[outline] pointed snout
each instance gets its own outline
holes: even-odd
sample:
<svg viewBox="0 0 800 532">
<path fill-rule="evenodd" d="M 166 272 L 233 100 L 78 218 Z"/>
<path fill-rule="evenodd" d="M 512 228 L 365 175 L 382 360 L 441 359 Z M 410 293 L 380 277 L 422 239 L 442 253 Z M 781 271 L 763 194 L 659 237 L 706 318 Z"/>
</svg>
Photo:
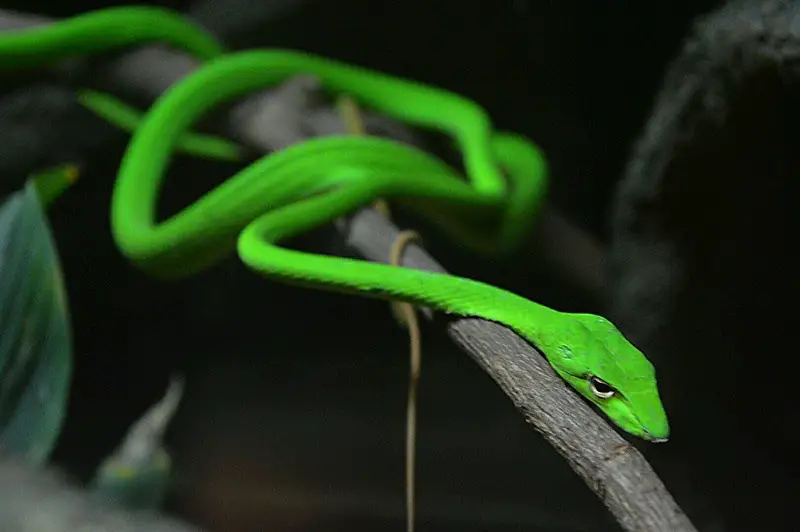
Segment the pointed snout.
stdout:
<svg viewBox="0 0 800 532">
<path fill-rule="evenodd" d="M 664 443 L 668 441 L 670 434 L 670 428 L 665 414 L 650 419 L 648 423 L 641 425 L 644 433 L 645 439 L 653 443 Z"/>
<path fill-rule="evenodd" d="M 670 428 L 667 416 L 657 390 L 654 390 L 649 393 L 645 393 L 631 396 L 636 400 L 632 401 L 633 411 L 638 423 L 641 432 L 640 437 L 648 441 L 655 443 L 662 443 L 667 441 L 670 435 Z"/>
</svg>

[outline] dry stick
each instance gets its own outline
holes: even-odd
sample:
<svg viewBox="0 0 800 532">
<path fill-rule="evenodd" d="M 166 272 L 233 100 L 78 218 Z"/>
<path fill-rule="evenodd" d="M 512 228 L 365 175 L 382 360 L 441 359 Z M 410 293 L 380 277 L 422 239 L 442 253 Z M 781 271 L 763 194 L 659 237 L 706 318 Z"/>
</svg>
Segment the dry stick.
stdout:
<svg viewBox="0 0 800 532">
<path fill-rule="evenodd" d="M 534 347 L 503 326 L 475 318 L 450 320 L 446 327 L 447 332 L 498 384 L 524 416 L 565 459 L 610 510 L 625 531 L 697 532 L 643 456 L 569 388 Z M 256 95 L 233 107 L 213 129 L 266 152 L 284 147 L 308 137 L 333 132 L 332 123 L 337 123 L 340 133 L 341 121 L 334 112 L 309 109 L 308 100 L 315 90 L 312 84 L 294 80 L 277 89 Z M 121 96 L 137 100 L 152 100 L 200 64 L 185 54 L 152 45 L 123 55 L 104 68 L 92 71 L 92 79 Z M 373 209 L 365 209 L 334 224 L 346 244 L 364 258 L 385 264 L 399 230 Z M 446 271 L 418 245 L 410 244 L 403 258 L 403 266 L 442 272 Z M 0 10 L 0 28 L 19 28 L 47 24 L 49 19 Z M 396 138 L 414 136 L 401 126 L 386 119 L 386 131 Z M 422 308 L 423 315 L 430 319 L 433 313 Z M 367 113 L 367 118 L 381 119 Z"/>
<path fill-rule="evenodd" d="M 412 305 L 401 301 L 392 301 L 391 308 L 396 320 L 408 329 L 410 345 L 410 370 L 407 405 L 406 438 L 406 508 L 407 532 L 413 532 L 415 520 L 415 483 L 416 401 L 421 362 L 421 331 L 418 317 Z M 350 97 L 345 95 L 336 101 L 348 134 L 361 135 L 367 134 L 357 103 Z M 411 230 L 399 234 L 393 245 L 390 254 L 390 264 L 400 266 L 403 251 L 410 241 L 419 239 L 419 235 Z M 384 216 L 387 220 L 391 220 L 391 212 L 387 202 L 380 198 L 373 201 L 373 208 Z"/>
<path fill-rule="evenodd" d="M 505 326 L 478 318 L 446 319 L 446 333 L 494 379 L 526 419 L 567 461 L 573 470 L 585 481 L 611 512 L 624 530 L 634 532 L 697 532 L 640 452 L 620 435 L 558 376 L 543 356 L 530 344 Z M 348 244 L 369 260 L 385 263 L 399 230 L 372 209 L 362 209 L 349 219 L 336 222 L 340 231 L 347 236 Z M 402 266 L 442 273 L 449 273 L 420 246 L 410 243 L 403 258 Z M 422 308 L 420 313 L 431 321 L 437 317 L 430 309 Z"/>
</svg>

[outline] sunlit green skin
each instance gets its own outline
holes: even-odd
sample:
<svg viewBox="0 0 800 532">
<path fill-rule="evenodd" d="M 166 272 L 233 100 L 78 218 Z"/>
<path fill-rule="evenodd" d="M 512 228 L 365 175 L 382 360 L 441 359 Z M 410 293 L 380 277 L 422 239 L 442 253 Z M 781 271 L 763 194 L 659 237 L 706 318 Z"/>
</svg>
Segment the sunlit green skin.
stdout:
<svg viewBox="0 0 800 532">
<path fill-rule="evenodd" d="M 669 435 L 668 421 L 660 399 L 653 364 L 607 320 L 597 315 L 562 313 L 493 286 L 460 277 L 297 251 L 278 247 L 283 240 L 328 223 L 377 199 L 391 197 L 435 221 L 448 235 L 478 252 L 503 252 L 513 249 L 527 233 L 540 207 L 546 188 L 546 165 L 536 146 L 521 137 L 491 131 L 489 119 L 481 107 L 455 94 L 310 55 L 282 50 L 259 50 L 226 54 L 208 35 L 166 10 L 139 7 L 105 9 L 39 29 L 0 34 L 0 67 L 33 67 L 65 57 L 151 41 L 167 42 L 209 62 L 163 94 L 143 118 L 111 96 L 82 92 L 83 103 L 123 128 L 136 129 L 121 164 L 112 199 L 111 222 L 114 238 L 122 253 L 143 270 L 164 279 L 197 273 L 235 252 L 247 266 L 270 279 L 302 286 L 389 300 L 401 300 L 456 315 L 479 317 L 506 325 L 541 350 L 558 375 L 626 432 L 650 441 L 664 441 Z M 172 152 L 178 149 L 210 157 L 237 158 L 237 147 L 222 139 L 193 134 L 188 128 L 206 113 L 222 104 L 277 84 L 296 74 L 314 74 L 331 93 L 348 93 L 362 105 L 416 126 L 436 129 L 452 136 L 463 153 L 467 179 L 434 157 L 412 147 L 389 140 L 369 137 L 329 137 L 310 140 L 256 161 L 170 219 L 156 222 L 156 204 Z M 614 388 L 610 397 L 602 398 L 592 391 L 589 378 L 595 376 Z"/>
</svg>

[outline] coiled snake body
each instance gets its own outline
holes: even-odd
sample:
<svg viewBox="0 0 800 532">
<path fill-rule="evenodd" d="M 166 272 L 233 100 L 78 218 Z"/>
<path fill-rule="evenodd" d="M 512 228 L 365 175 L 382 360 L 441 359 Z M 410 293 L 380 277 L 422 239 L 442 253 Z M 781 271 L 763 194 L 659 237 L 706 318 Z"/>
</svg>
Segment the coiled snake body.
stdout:
<svg viewBox="0 0 800 532">
<path fill-rule="evenodd" d="M 203 66 L 165 92 L 137 122 L 120 167 L 112 199 L 111 226 L 116 244 L 125 256 L 148 273 L 166 278 L 195 274 L 235 252 L 248 267 L 272 280 L 420 305 L 451 314 L 480 317 L 506 325 L 538 347 L 558 374 L 572 387 L 627 432 L 650 441 L 664 441 L 670 429 L 659 397 L 653 364 L 606 319 L 596 315 L 561 313 L 494 286 L 460 277 L 289 250 L 279 246 L 280 241 L 329 222 L 379 198 L 392 198 L 433 219 L 448 235 L 477 251 L 505 251 L 513 248 L 534 222 L 546 189 L 545 162 L 536 146 L 520 136 L 492 131 L 487 114 L 473 102 L 449 92 L 299 52 L 276 50 L 260 50 L 226 53 L 212 37 L 171 11 L 149 7 L 121 7 L 92 12 L 40 28 L 0 33 L 0 69 L 33 68 L 69 57 L 154 42 L 168 43 L 206 62 Z M 463 153 L 466 177 L 436 158 L 410 146 L 382 138 L 351 136 L 316 138 L 259 159 L 179 213 L 164 221 L 156 221 L 156 203 L 172 152 L 178 148 L 212 157 L 235 157 L 236 147 L 224 140 L 190 133 L 191 125 L 213 108 L 279 83 L 296 74 L 312 74 L 331 92 L 348 94 L 361 105 L 416 126 L 435 129 L 451 136 Z M 130 122 L 131 110 L 111 96 L 84 90 L 82 102 L 113 122 Z"/>
</svg>

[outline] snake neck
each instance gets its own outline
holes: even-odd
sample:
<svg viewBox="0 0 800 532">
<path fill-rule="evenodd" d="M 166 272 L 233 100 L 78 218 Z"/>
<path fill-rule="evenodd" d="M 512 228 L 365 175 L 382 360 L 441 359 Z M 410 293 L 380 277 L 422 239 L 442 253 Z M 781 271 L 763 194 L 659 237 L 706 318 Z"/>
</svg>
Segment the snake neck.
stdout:
<svg viewBox="0 0 800 532">
<path fill-rule="evenodd" d="M 498 323 L 509 328 L 537 347 L 546 348 L 549 343 L 547 339 L 547 325 L 561 314 L 557 311 L 536 303 L 510 291 L 478 281 L 455 276 L 432 274 L 438 277 L 429 283 L 422 283 L 426 288 L 424 293 L 420 295 L 418 304 L 425 305 L 447 314 L 465 317 L 475 317 Z M 427 287 L 435 284 L 435 288 Z"/>
<path fill-rule="evenodd" d="M 471 279 L 447 274 L 341 258 L 332 258 L 266 244 L 256 237 L 258 230 L 245 230 L 239 246 L 240 257 L 251 267 L 267 277 L 289 284 L 392 301 L 399 301 L 451 315 L 480 318 L 498 323 L 510 328 L 541 350 L 548 347 L 548 332 L 561 313 L 501 288 Z"/>
</svg>

